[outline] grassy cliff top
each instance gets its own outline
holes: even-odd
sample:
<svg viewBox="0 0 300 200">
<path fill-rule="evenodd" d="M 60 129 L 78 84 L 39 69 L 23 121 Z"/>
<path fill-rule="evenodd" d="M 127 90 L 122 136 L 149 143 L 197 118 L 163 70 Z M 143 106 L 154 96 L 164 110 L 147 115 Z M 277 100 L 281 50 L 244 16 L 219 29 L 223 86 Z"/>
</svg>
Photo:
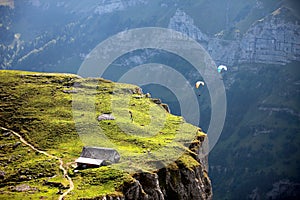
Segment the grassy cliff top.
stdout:
<svg viewBox="0 0 300 200">
<path fill-rule="evenodd" d="M 127 84 L 115 83 L 99 78 L 90 78 L 84 79 L 72 74 L 55 74 L 0 70 L 0 127 L 17 132 L 29 143 L 35 147 L 63 160 L 64 164 L 73 180 L 75 188 L 65 199 L 92 198 L 107 194 L 119 194 L 121 185 L 132 180 L 131 174 L 139 170 L 152 171 L 159 167 L 165 166 L 179 158 L 189 148 L 187 148 L 196 136 L 203 133 L 199 132 L 199 128 L 186 123 L 182 117 L 169 114 L 162 106 L 154 103 L 152 99 L 143 94 L 137 86 Z M 57 159 L 36 152 L 25 144 L 21 143 L 18 137 L 6 130 L 0 128 L 0 152 L 1 156 L 0 169 L 0 199 L 21 199 L 26 196 L 35 199 L 46 197 L 58 198 L 59 192 L 68 189 L 68 180 L 62 176 Z M 78 173 L 73 172 L 75 161 L 79 156 L 84 146 L 94 146 L 115 148 L 121 155 L 120 163 L 100 168 L 83 170 Z M 106 120 L 98 121 L 97 117 L 105 112 L 114 116 L 116 120 Z M 187 167 L 198 163 L 185 158 L 181 161 L 188 160 Z"/>
</svg>

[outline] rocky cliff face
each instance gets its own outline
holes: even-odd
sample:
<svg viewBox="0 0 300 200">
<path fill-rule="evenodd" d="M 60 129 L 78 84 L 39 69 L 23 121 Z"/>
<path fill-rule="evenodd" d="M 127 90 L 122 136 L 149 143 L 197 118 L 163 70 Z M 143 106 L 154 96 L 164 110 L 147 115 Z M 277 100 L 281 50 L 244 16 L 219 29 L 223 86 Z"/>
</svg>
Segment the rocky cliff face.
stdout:
<svg viewBox="0 0 300 200">
<path fill-rule="evenodd" d="M 176 199 L 190 199 L 197 200 L 212 199 L 212 190 L 210 181 L 207 174 L 207 157 L 203 157 L 205 150 L 204 146 L 208 144 L 205 136 L 199 136 L 189 147 L 191 151 L 185 159 L 191 156 L 192 162 L 196 162 L 192 166 L 188 166 L 180 159 L 166 167 L 162 168 L 156 172 L 153 173 L 145 172 L 138 173 L 134 175 L 135 180 L 129 185 L 124 187 L 123 191 L 125 195 L 126 199 L 138 200 L 146 200 L 153 199 L 157 200 Z"/>
<path fill-rule="evenodd" d="M 184 33 L 190 37 L 198 41 L 203 42 L 203 41 L 206 42 L 209 40 L 208 36 L 203 33 L 202 33 L 200 29 L 194 25 L 194 20 L 188 15 L 183 11 L 179 9 L 178 8 L 174 16 L 170 19 L 170 24 L 169 22 L 168 28 L 173 29 L 180 32 Z"/>
<path fill-rule="evenodd" d="M 247 32 L 243 37 L 240 43 L 240 48 L 241 50 L 239 58 L 239 62 L 243 62 L 247 61 L 259 63 L 282 64 L 288 63 L 293 60 L 300 61 L 300 27 L 297 20 L 292 16 L 290 12 L 291 11 L 284 7 L 275 11 L 270 15 L 263 19 L 256 22 Z"/>
<path fill-rule="evenodd" d="M 122 190 L 123 196 L 106 196 L 101 199 L 104 200 L 155 200 L 165 200 L 169 199 L 188 200 L 192 199 L 195 200 L 207 200 L 212 199 L 212 189 L 210 180 L 207 173 L 208 166 L 207 163 L 207 157 L 204 157 L 207 143 L 206 136 L 198 136 L 189 147 L 190 151 L 173 163 L 154 172 L 139 172 L 133 175 L 133 181 L 123 186 Z M 185 162 L 190 159 L 189 165 Z"/>
<path fill-rule="evenodd" d="M 172 17 L 169 24 L 169 28 L 182 32 L 199 41 L 207 50 L 216 62 L 225 63 L 231 65 L 238 63 L 254 63 L 277 64 L 285 64 L 294 61 L 300 61 L 300 27 L 297 19 L 288 8 L 282 7 L 274 12 L 270 15 L 258 21 L 252 25 L 244 35 L 240 35 L 240 31 L 236 30 L 234 36 L 234 40 L 228 40 L 218 37 L 208 37 L 199 30 L 193 23 L 192 19 L 182 11 L 177 11 L 174 17 Z"/>
</svg>

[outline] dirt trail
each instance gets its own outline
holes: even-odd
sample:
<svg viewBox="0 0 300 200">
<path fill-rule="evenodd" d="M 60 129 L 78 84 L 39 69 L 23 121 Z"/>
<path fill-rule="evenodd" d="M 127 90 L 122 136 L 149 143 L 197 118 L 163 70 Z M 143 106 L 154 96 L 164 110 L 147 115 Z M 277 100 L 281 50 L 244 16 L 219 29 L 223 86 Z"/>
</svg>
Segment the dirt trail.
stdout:
<svg viewBox="0 0 300 200">
<path fill-rule="evenodd" d="M 62 159 L 56 156 L 54 156 L 44 151 L 40 150 L 36 148 L 32 145 L 27 142 L 21 135 L 14 131 L 3 127 L 0 127 L 3 130 L 8 131 L 12 133 L 19 138 L 21 142 L 28 146 L 35 151 L 45 155 L 51 158 L 57 159 L 58 160 L 60 164 L 59 167 L 63 172 L 64 177 L 68 179 L 69 183 L 70 186 L 68 190 L 61 195 L 60 194 L 59 200 L 63 200 L 66 195 L 74 189 L 74 184 L 71 178 L 68 176 L 67 171 L 63 166 L 63 164 L 64 164 Z"/>
</svg>

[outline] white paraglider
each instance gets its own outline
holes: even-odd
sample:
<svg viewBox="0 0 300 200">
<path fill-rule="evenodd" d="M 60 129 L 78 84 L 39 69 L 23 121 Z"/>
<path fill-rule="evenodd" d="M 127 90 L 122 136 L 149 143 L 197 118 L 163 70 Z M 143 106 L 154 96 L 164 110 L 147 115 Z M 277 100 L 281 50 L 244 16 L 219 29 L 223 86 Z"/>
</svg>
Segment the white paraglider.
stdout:
<svg viewBox="0 0 300 200">
<path fill-rule="evenodd" d="M 223 65 L 219 65 L 218 69 L 217 67 L 219 73 L 223 72 L 221 71 L 223 70 L 227 71 L 227 66 Z"/>
</svg>

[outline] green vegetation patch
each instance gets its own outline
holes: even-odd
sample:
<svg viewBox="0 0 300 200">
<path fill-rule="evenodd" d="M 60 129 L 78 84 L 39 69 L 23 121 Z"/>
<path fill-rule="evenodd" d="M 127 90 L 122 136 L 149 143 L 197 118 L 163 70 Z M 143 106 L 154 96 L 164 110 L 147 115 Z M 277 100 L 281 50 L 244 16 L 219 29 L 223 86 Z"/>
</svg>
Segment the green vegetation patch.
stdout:
<svg viewBox="0 0 300 200">
<path fill-rule="evenodd" d="M 57 157 L 62 158 L 65 167 L 74 181 L 75 189 L 67 195 L 67 199 L 76 199 L 85 197 L 92 198 L 100 197 L 107 194 L 121 195 L 121 188 L 124 183 L 132 181 L 130 174 L 140 170 L 146 170 L 150 171 L 168 165 L 176 160 L 182 155 L 178 162 L 189 168 L 196 165 L 196 161 L 187 155 L 183 155 L 188 150 L 188 146 L 199 133 L 198 128 L 186 123 L 182 117 L 171 115 L 160 105 L 155 104 L 152 100 L 142 93 L 137 86 L 127 84 L 115 83 L 100 78 L 94 79 L 85 79 L 69 74 L 55 74 L 18 71 L 9 71 L 1 70 L 0 75 L 0 126 L 17 132 L 28 142 L 35 147 Z M 5 176 L 1 180 L 0 197 L 6 199 L 11 196 L 15 199 L 21 199 L 26 193 L 32 193 L 32 199 L 47 196 L 56 198 L 69 187 L 69 183 L 60 170 L 58 160 L 36 152 L 20 142 L 18 138 L 8 131 L 0 131 L 1 142 L 0 149 L 1 157 L 0 172 Z M 111 166 L 74 172 L 76 165 L 75 161 L 79 156 L 84 146 L 93 146 L 115 148 L 121 155 L 120 162 Z M 114 120 L 97 121 L 98 115 L 109 114 L 113 116 Z M 22 193 L 8 188 L 24 184 L 24 188 L 32 188 Z"/>
<path fill-rule="evenodd" d="M 107 166 L 109 167 L 104 167 L 84 170 L 77 172 L 76 176 L 73 178 L 75 183 L 75 190 L 73 191 L 72 198 L 78 199 L 81 198 L 91 198 L 100 197 L 109 194 L 122 195 L 120 192 L 125 182 L 131 182 L 132 178 L 129 174 L 116 168 L 112 166 Z"/>
</svg>

